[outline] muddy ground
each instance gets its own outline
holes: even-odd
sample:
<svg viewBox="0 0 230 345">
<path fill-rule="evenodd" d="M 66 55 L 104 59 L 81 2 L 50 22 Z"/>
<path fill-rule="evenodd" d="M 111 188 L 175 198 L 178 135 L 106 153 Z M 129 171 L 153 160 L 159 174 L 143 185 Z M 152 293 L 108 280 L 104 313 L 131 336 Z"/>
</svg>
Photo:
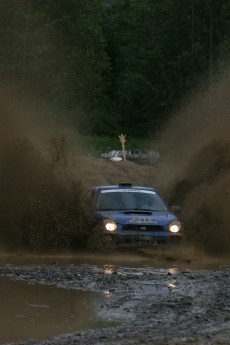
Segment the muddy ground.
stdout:
<svg viewBox="0 0 230 345">
<path fill-rule="evenodd" d="M 93 257 L 91 252 L 82 256 L 82 263 L 75 264 L 73 258 L 66 264 L 60 257 L 50 258 L 48 264 L 14 265 L 1 265 L 0 270 L 0 275 L 9 277 L 13 279 L 25 280 L 29 283 L 53 284 L 63 288 L 76 289 L 98 292 L 104 294 L 104 301 L 98 308 L 97 313 L 99 317 L 112 322 L 112 327 L 79 331 L 73 333 L 58 335 L 53 338 L 20 342 L 20 344 L 63 345 L 80 344 L 84 345 L 93 344 L 192 344 L 230 344 L 230 274 L 229 261 L 215 260 L 208 258 L 199 259 L 195 257 L 188 259 L 188 255 L 174 252 L 169 254 L 156 251 L 156 253 L 140 254 L 121 255 L 117 253 L 103 254 L 98 253 Z"/>
</svg>

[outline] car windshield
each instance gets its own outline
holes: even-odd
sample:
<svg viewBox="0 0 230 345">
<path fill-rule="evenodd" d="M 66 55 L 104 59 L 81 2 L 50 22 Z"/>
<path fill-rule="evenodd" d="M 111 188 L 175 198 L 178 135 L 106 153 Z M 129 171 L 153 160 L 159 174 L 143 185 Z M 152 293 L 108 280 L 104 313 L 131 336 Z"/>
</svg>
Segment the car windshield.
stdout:
<svg viewBox="0 0 230 345">
<path fill-rule="evenodd" d="M 161 198 L 155 191 L 134 189 L 107 189 L 105 190 L 101 190 L 98 196 L 96 206 L 96 210 L 136 210 L 157 211 L 167 211 L 167 207 L 164 202 Z"/>
</svg>

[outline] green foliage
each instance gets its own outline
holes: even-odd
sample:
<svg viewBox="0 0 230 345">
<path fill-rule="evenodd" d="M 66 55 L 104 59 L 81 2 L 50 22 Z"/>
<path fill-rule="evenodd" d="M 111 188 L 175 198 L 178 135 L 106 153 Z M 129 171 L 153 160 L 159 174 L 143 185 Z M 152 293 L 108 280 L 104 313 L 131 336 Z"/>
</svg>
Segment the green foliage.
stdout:
<svg viewBox="0 0 230 345">
<path fill-rule="evenodd" d="M 109 136 L 124 132 L 128 135 L 142 137 L 149 133 L 157 132 L 183 100 L 197 85 L 200 79 L 206 76 L 211 80 L 222 67 L 222 62 L 229 57 L 230 47 L 230 12 L 229 3 L 225 0 L 188 0 L 113 0 L 111 6 L 104 0 L 33 0 L 0 0 L 1 19 L 0 28 L 1 55 L 0 62 L 0 76 L 3 84 L 9 84 L 12 91 L 21 92 L 23 102 L 28 95 L 34 101 L 34 110 L 43 116 L 56 117 L 63 122 L 71 123 L 74 129 L 82 134 Z"/>
<path fill-rule="evenodd" d="M 209 71 L 210 75 L 214 73 L 219 57 L 219 48 L 222 38 L 221 11 L 226 2 L 221 1 L 217 3 L 210 0 L 202 2 L 194 0 L 190 1 L 176 0 L 153 1 L 149 0 L 140 1 L 136 0 L 116 0 L 114 7 L 115 24 L 114 29 L 114 44 L 117 48 L 116 55 L 114 59 L 116 64 L 115 73 L 118 112 L 122 115 L 122 121 L 125 128 L 131 123 L 135 123 L 135 127 L 130 130 L 137 135 L 144 135 L 147 128 L 153 131 L 159 130 L 161 125 L 174 109 L 183 99 L 190 90 L 196 86 L 201 75 Z M 229 29 L 226 34 L 229 36 Z"/>
<path fill-rule="evenodd" d="M 73 114 L 75 126 L 87 132 L 89 126 L 87 121 L 90 121 L 92 129 L 95 121 L 95 116 L 99 114 L 101 109 L 106 101 L 105 96 L 108 80 L 107 82 L 110 67 L 106 51 L 106 42 L 103 33 L 102 27 L 105 8 L 99 0 L 78 0 L 80 1 L 72 0 L 67 2 L 64 0 L 60 0 L 53 7 L 53 2 L 51 1 L 50 9 L 51 15 L 58 29 L 62 34 L 63 43 L 68 57 L 71 69 L 73 85 L 72 94 L 72 98 L 69 105 L 69 112 Z"/>
</svg>

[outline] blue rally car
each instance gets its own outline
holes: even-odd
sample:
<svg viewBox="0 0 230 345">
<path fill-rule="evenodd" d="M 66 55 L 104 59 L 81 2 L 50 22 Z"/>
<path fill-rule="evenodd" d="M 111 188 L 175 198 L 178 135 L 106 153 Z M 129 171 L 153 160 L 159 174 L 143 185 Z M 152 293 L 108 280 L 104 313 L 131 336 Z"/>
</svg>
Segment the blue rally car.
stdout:
<svg viewBox="0 0 230 345">
<path fill-rule="evenodd" d="M 180 206 L 175 206 L 169 207 L 157 190 L 149 187 L 142 187 L 126 183 L 122 183 L 118 185 L 106 186 L 96 186 L 89 191 L 85 199 L 85 203 L 88 209 L 92 211 L 93 232 L 92 237 L 97 238 L 95 234 L 99 235 L 100 239 L 106 240 L 106 243 L 110 242 L 119 246 L 158 245 L 165 245 L 177 242 L 182 238 L 182 223 L 179 218 L 174 213 L 180 210 Z"/>
</svg>

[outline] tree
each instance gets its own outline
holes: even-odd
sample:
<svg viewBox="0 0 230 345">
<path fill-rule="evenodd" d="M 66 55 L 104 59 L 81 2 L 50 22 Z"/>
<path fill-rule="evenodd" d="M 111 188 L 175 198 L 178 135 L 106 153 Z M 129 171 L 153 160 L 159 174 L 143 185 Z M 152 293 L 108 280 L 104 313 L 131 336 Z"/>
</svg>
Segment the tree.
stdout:
<svg viewBox="0 0 230 345">
<path fill-rule="evenodd" d="M 189 93 L 192 89 L 196 87 L 201 77 L 209 71 L 210 79 L 216 70 L 220 52 L 220 44 L 222 40 L 221 18 L 224 4 L 226 5 L 224 0 L 216 2 L 209 0 L 202 1 L 196 0 L 185 1 L 181 0 L 145 0 L 141 1 L 135 0 L 115 0 L 112 8 L 113 20 L 113 34 L 109 35 L 113 42 L 113 47 L 111 60 L 113 64 L 112 69 L 115 94 L 115 105 L 120 125 L 126 132 L 142 136 L 148 131 L 158 131 L 161 126 Z"/>
<path fill-rule="evenodd" d="M 229 37 L 230 9 L 227 1 L 199 0 L 115 0 L 111 1 L 99 0 L 0 0 L 1 19 L 0 24 L 2 54 L 0 61 L 0 75 L 2 83 L 8 83 L 13 91 L 21 92 L 23 101 L 27 95 L 34 100 L 34 107 L 41 113 L 51 113 L 63 121 L 69 122 L 77 131 L 99 135 L 120 133 L 124 131 L 127 135 L 144 135 L 148 132 L 158 131 L 187 96 L 198 84 L 200 79 L 209 74 L 209 81 L 221 67 L 220 58 L 229 54 L 230 48 Z"/>
</svg>

